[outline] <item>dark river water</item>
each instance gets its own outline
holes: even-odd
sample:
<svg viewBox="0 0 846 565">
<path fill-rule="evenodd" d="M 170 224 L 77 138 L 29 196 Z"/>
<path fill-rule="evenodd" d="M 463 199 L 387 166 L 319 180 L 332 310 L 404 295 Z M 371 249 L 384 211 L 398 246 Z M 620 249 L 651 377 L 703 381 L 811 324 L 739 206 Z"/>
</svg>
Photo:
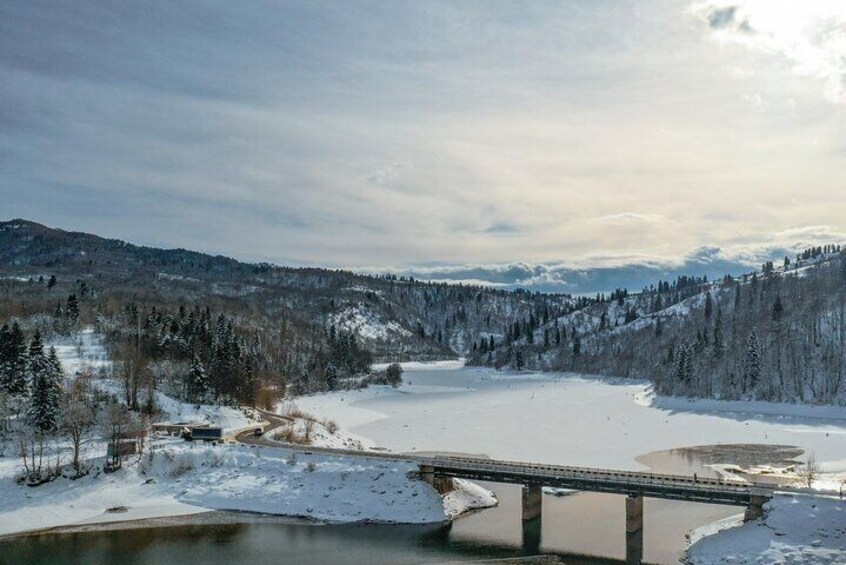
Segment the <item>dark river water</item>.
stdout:
<svg viewBox="0 0 846 565">
<path fill-rule="evenodd" d="M 542 520 L 523 527 L 520 516 L 520 486 L 484 484 L 498 493 L 499 507 L 466 516 L 445 527 L 333 525 L 258 522 L 242 524 L 171 525 L 164 527 L 40 535 L 0 542 L 0 562 L 11 564 L 48 565 L 81 564 L 208 565 L 268 563 L 299 564 L 382 564 L 455 563 L 543 554 L 558 554 L 566 564 L 620 563 L 625 559 L 624 500 L 622 496 L 587 493 L 559 497 L 544 495 Z M 647 499 L 645 503 L 644 560 L 650 563 L 677 563 L 686 545 L 685 535 L 690 529 L 741 512 L 740 508 Z"/>
</svg>

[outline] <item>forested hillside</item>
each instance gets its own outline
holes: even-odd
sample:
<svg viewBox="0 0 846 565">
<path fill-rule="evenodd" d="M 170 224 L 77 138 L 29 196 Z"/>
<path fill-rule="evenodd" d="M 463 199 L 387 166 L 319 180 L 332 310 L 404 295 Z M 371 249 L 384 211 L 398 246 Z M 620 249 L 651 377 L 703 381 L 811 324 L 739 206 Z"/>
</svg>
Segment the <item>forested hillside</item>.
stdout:
<svg viewBox="0 0 846 565">
<path fill-rule="evenodd" d="M 106 339 L 127 389 L 127 404 L 135 407 L 145 387 L 159 387 L 190 401 L 265 403 L 280 396 L 347 386 L 370 371 L 371 362 L 465 356 L 471 364 L 520 369 L 560 370 L 652 379 L 661 393 L 690 396 L 825 403 L 846 403 L 846 254 L 836 245 L 814 248 L 745 276 L 718 280 L 685 276 L 657 283 L 634 294 L 623 288 L 590 298 L 430 283 L 390 275 L 366 276 L 345 271 L 253 264 L 182 250 L 158 250 L 16 220 L 0 224 L 0 322 L 18 323 L 28 334 L 37 329 L 44 335 L 70 335 L 83 326 L 95 326 Z"/>
<path fill-rule="evenodd" d="M 674 282 L 662 281 L 638 294 L 617 293 L 585 308 L 557 318 L 528 332 L 532 325 L 515 323 L 510 336 L 497 343 L 477 343 L 470 361 L 481 364 L 547 370 L 561 370 L 652 379 L 660 393 L 689 396 L 818 403 L 845 403 L 846 395 L 846 253 L 837 245 L 809 249 L 794 258 L 786 258 L 778 267 L 768 262 L 757 272 L 736 278 L 728 276 L 717 282 L 683 276 Z"/>
<path fill-rule="evenodd" d="M 127 404 L 135 408 L 144 388 L 161 387 L 185 400 L 260 403 L 288 392 L 302 393 L 348 385 L 347 380 L 369 373 L 372 361 L 449 358 L 465 353 L 476 338 L 498 336 L 511 319 L 561 315 L 573 308 L 570 297 L 428 283 L 392 276 L 365 276 L 343 271 L 309 268 L 298 269 L 248 263 L 187 251 L 146 248 L 82 233 L 71 233 L 20 220 L 0 224 L 0 321 L 18 321 L 29 332 L 39 329 L 44 335 L 70 335 L 85 326 L 94 326 L 105 337 L 127 392 Z"/>
</svg>

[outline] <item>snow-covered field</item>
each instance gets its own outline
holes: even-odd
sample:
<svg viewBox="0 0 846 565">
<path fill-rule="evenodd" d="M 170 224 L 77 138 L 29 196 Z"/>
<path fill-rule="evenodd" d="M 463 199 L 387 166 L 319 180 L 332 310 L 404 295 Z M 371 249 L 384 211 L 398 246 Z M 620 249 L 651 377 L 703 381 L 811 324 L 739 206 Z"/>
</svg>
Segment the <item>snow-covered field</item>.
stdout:
<svg viewBox="0 0 846 565">
<path fill-rule="evenodd" d="M 727 529 L 701 539 L 692 545 L 688 552 L 687 561 L 693 565 L 752 564 L 846 564 L 846 504 L 839 499 L 814 498 L 798 495 L 782 495 L 775 498 L 766 506 L 767 514 L 764 520 L 747 523 L 741 526 Z"/>
<path fill-rule="evenodd" d="M 61 526 L 101 523 L 197 513 L 212 510 L 230 510 L 271 513 L 334 522 L 432 523 L 445 521 L 471 509 L 496 504 L 491 494 L 477 486 L 463 482 L 458 483 L 458 490 L 442 499 L 434 489 L 410 475 L 418 469 L 413 463 L 391 460 L 296 453 L 285 449 L 174 443 L 166 448 L 154 451 L 110 475 L 89 476 L 75 481 L 63 479 L 35 488 L 16 485 L 12 479 L 16 461 L 0 460 L 0 535 Z"/>
<path fill-rule="evenodd" d="M 388 459 L 299 453 L 287 449 L 229 445 L 213 446 L 168 439 L 156 441 L 153 449 L 140 457 L 130 457 L 121 469 L 111 474 L 96 472 L 75 481 L 64 478 L 33 488 L 17 484 L 14 479 L 20 472 L 20 461 L 15 457 L 0 458 L 0 535 L 53 528 L 193 514 L 215 510 L 249 511 L 303 517 L 321 521 L 338 522 L 430 523 L 447 521 L 469 510 L 497 504 L 493 493 L 465 481 L 456 481 L 456 490 L 442 497 L 432 488 L 412 475 L 418 470 L 416 464 Z M 206 406 L 194 407 L 157 392 L 156 403 L 173 421 L 188 422 L 204 421 L 222 426 L 230 433 L 253 422 L 242 410 Z M 79 371 L 109 369 L 106 352 L 90 329 L 76 339 L 54 344 L 69 378 Z M 366 440 L 340 430 L 330 433 L 322 423 L 315 424 L 311 444 L 324 447 L 367 447 Z M 102 463 L 106 445 L 96 441 L 85 448 L 85 455 Z M 99 388 L 119 394 L 119 384 L 104 377 L 94 381 Z"/>
</svg>

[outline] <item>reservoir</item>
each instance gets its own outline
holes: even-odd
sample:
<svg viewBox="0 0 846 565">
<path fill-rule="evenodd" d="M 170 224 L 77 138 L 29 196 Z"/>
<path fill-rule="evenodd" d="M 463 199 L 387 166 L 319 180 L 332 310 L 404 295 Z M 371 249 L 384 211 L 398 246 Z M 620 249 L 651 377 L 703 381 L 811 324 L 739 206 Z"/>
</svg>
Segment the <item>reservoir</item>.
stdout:
<svg viewBox="0 0 846 565">
<path fill-rule="evenodd" d="M 521 461 L 712 476 L 714 471 L 705 464 L 731 463 L 735 458 L 749 457 L 748 445 L 755 445 L 753 465 L 779 464 L 804 452 L 814 452 L 820 461 L 846 459 L 845 425 L 843 420 L 741 412 L 720 412 L 708 403 L 656 408 L 644 400 L 649 386 L 643 382 L 561 375 L 510 374 L 470 368 L 413 366 L 406 371 L 402 388 L 336 392 L 298 400 L 299 407 L 316 415 L 335 419 L 342 427 L 394 452 L 454 452 Z M 540 523 L 521 524 L 520 486 L 482 483 L 497 494 L 500 506 L 463 517 L 448 526 L 362 525 L 321 525 L 232 514 L 230 523 L 155 522 L 148 528 L 37 535 L 0 542 L 1 563 L 56 564 L 120 564 L 339 563 L 372 564 L 460 563 L 543 554 L 559 555 L 565 563 L 618 563 L 625 559 L 624 496 L 584 493 L 543 497 L 543 515 Z M 687 534 L 692 530 L 744 512 L 740 507 L 646 499 L 644 509 L 644 562 L 667 564 L 678 562 L 688 544 Z"/>
</svg>

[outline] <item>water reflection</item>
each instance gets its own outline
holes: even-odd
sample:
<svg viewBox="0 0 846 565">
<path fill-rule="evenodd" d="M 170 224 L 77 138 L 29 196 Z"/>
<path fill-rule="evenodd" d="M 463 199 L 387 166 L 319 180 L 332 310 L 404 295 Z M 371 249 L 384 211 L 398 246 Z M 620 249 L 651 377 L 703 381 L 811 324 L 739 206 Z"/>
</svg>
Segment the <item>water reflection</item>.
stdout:
<svg viewBox="0 0 846 565">
<path fill-rule="evenodd" d="M 567 564 L 621 563 L 625 558 L 624 497 L 606 494 L 582 493 L 564 497 L 544 495 L 542 519 L 522 524 L 519 485 L 489 485 L 499 496 L 501 506 L 468 516 L 448 526 L 383 526 L 345 525 L 323 526 L 305 524 L 273 523 L 182 525 L 146 529 L 43 535 L 0 543 L 2 563 L 51 564 L 179 564 L 200 563 L 207 565 L 237 563 L 392 564 L 399 565 L 438 562 L 462 562 L 555 553 Z M 644 557 L 647 563 L 677 563 L 685 546 L 684 535 L 690 528 L 739 512 L 734 508 L 647 499 L 645 508 Z"/>
</svg>

